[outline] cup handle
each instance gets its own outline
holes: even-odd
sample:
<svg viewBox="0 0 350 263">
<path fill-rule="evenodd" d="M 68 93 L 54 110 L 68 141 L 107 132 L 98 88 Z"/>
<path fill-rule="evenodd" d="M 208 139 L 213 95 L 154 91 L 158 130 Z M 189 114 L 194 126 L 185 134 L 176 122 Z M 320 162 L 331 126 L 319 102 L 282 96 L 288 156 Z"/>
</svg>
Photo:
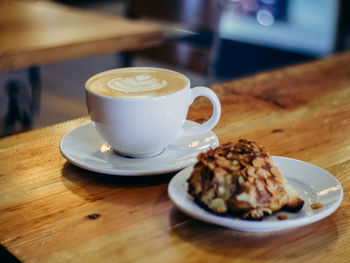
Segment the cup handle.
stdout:
<svg viewBox="0 0 350 263">
<path fill-rule="evenodd" d="M 216 94 L 211 89 L 204 87 L 196 87 L 191 89 L 190 102 L 191 105 L 197 97 L 203 96 L 209 99 L 213 106 L 213 112 L 209 120 L 202 124 L 196 127 L 186 128 L 181 128 L 181 129 L 177 137 L 177 138 L 182 137 L 187 137 L 199 135 L 208 132 L 213 129 L 218 122 L 220 118 L 221 112 L 221 105 L 219 100 Z"/>
</svg>

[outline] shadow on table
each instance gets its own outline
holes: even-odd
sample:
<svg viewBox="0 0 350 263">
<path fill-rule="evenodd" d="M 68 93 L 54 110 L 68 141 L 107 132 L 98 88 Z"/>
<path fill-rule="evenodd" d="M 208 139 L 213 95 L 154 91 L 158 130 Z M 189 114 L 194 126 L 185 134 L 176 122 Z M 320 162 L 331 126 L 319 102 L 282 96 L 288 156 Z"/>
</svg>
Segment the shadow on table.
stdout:
<svg viewBox="0 0 350 263">
<path fill-rule="evenodd" d="M 148 176 L 118 176 L 102 174 L 88 171 L 66 162 L 64 167 L 61 172 L 63 184 L 72 192 L 80 196 L 89 201 L 108 199 L 115 200 L 118 196 L 116 189 L 125 189 L 122 191 L 127 191 L 132 188 L 143 188 L 146 195 L 147 191 L 151 196 L 154 191 L 154 187 L 164 188 L 163 191 L 166 191 L 167 184 L 176 173 L 161 174 Z M 137 202 L 137 198 L 135 197 L 134 201 Z M 108 194 L 111 190 L 113 193 Z"/>
<path fill-rule="evenodd" d="M 126 176 L 112 175 L 100 173 L 92 172 L 78 167 L 72 164 L 67 161 L 64 166 L 61 173 L 63 177 L 69 180 L 78 184 L 92 184 L 96 186 L 103 186 L 107 185 L 111 187 L 116 187 L 121 185 L 124 187 L 138 187 L 155 185 L 159 184 L 168 183 L 170 180 L 177 172 L 161 174 L 150 175 L 138 176 Z"/>
<path fill-rule="evenodd" d="M 183 240 L 199 248 L 207 251 L 212 254 L 219 254 L 238 259 L 252 260 L 257 259 L 261 260 L 266 259 L 279 259 L 296 258 L 312 257 L 321 254 L 321 252 L 333 245 L 336 245 L 336 241 L 339 237 L 339 233 L 336 225 L 330 217 L 318 222 L 307 226 L 274 232 L 258 233 L 240 232 L 209 224 L 190 218 L 183 214 L 177 209 L 174 206 L 170 213 L 169 218 L 173 233 Z"/>
</svg>

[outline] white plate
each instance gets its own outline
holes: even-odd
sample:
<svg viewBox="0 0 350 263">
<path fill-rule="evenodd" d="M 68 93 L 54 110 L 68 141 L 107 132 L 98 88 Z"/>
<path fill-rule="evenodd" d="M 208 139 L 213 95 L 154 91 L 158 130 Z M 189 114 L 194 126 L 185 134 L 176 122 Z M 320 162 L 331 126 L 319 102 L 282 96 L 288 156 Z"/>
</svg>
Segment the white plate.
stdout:
<svg viewBox="0 0 350 263">
<path fill-rule="evenodd" d="M 195 163 L 199 152 L 207 150 L 209 147 L 214 148 L 218 146 L 219 142 L 217 136 L 211 131 L 200 136 L 196 136 L 178 140 L 174 144 L 167 146 L 163 153 L 157 156 L 149 158 L 130 158 L 117 155 L 100 137 L 91 122 L 76 128 L 63 137 L 60 144 L 60 150 L 65 158 L 75 165 L 88 170 L 105 174 L 130 176 L 135 175 L 149 175 L 173 172 L 182 169 Z M 186 127 L 197 126 L 198 124 L 187 120 L 184 125 Z"/>
<path fill-rule="evenodd" d="M 183 170 L 173 177 L 168 186 L 168 193 L 170 198 L 178 209 L 190 216 L 203 221 L 241 231 L 258 232 L 262 232 L 273 231 L 310 224 L 326 217 L 335 211 L 341 203 L 343 198 L 343 190 L 338 180 L 326 171 L 314 165 L 298 160 L 288 158 L 273 156 L 273 160 L 275 161 L 277 166 L 286 178 L 289 185 L 298 190 L 300 196 L 305 202 L 303 209 L 296 213 L 281 211 L 270 216 L 265 217 L 262 221 L 255 221 L 245 220 L 232 216 L 220 216 L 205 210 L 196 204 L 187 192 L 187 181 L 192 171 L 193 167 L 189 167 Z M 310 205 L 318 202 L 322 203 L 324 207 L 317 209 L 311 209 Z M 280 214 L 288 215 L 288 219 L 279 221 L 276 217 Z"/>
</svg>

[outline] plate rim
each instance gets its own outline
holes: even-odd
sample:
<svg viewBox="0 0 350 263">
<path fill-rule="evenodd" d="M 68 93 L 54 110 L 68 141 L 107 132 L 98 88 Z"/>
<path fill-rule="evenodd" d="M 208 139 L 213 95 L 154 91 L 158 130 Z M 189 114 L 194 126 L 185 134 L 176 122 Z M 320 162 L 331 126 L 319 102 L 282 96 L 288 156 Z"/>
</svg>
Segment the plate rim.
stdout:
<svg viewBox="0 0 350 263">
<path fill-rule="evenodd" d="M 169 183 L 168 188 L 168 195 L 170 199 L 177 208 L 184 213 L 194 218 L 208 223 L 225 227 L 235 230 L 249 232 L 270 232 L 307 225 L 323 219 L 335 212 L 341 204 L 343 199 L 344 194 L 343 189 L 338 179 L 326 170 L 318 166 L 301 160 L 280 156 L 272 156 L 274 161 L 283 160 L 291 161 L 310 166 L 314 168 L 319 169 L 326 175 L 335 181 L 336 185 L 339 186 L 339 194 L 334 202 L 327 208 L 317 213 L 307 216 L 285 220 L 280 220 L 278 225 L 276 227 L 276 220 L 270 221 L 252 221 L 235 218 L 221 217 L 202 208 L 186 195 L 181 201 L 187 202 L 190 201 L 194 203 L 203 213 L 199 214 L 192 210 L 188 210 L 182 206 L 180 201 L 176 199 L 174 193 L 175 189 L 174 185 L 178 179 L 179 182 L 181 177 L 185 177 L 185 181 L 190 176 L 190 172 L 193 168 L 193 165 L 182 170 L 173 177 Z M 181 182 L 187 185 L 184 181 Z M 234 225 L 231 225 L 233 221 Z"/>
<path fill-rule="evenodd" d="M 82 124 L 66 133 L 60 140 L 59 149 L 64 158 L 71 163 L 76 166 L 89 171 L 108 175 L 119 176 L 149 176 L 169 173 L 176 172 L 185 168 L 189 166 L 193 165 L 194 161 L 188 164 L 175 167 L 175 166 L 170 169 L 165 168 L 143 171 L 136 171 L 124 169 L 119 170 L 115 169 L 95 168 L 89 165 L 86 165 L 76 160 L 76 158 L 69 153 L 69 152 L 65 150 L 65 141 L 71 136 L 74 131 L 75 133 L 78 129 L 82 129 L 85 127 L 93 126 L 93 122 L 89 120 L 89 122 Z M 212 130 L 208 132 L 213 136 L 215 140 L 214 144 L 218 146 L 219 144 L 219 140 L 216 134 Z M 184 121 L 191 123 L 196 123 L 196 122 L 189 120 Z M 119 157 L 122 158 L 124 157 Z"/>
</svg>

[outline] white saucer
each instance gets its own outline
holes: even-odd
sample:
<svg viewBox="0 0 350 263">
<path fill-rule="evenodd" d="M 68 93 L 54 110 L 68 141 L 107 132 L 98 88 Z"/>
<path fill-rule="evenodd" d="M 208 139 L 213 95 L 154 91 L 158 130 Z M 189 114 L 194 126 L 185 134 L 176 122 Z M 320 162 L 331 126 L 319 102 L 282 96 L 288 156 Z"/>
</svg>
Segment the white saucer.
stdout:
<svg viewBox="0 0 350 263">
<path fill-rule="evenodd" d="M 163 153 L 157 156 L 149 158 L 142 158 L 138 159 L 123 157 L 115 154 L 111 147 L 102 140 L 93 126 L 91 122 L 76 128 L 63 137 L 60 144 L 60 151 L 67 160 L 79 167 L 92 171 L 106 174 L 130 176 L 135 175 L 149 175 L 173 172 L 182 169 L 195 163 L 199 152 L 207 150 L 209 147 L 214 148 L 219 145 L 218 139 L 214 132 L 209 132 L 200 136 L 196 136 L 178 140 L 175 144 L 167 146 Z M 187 120 L 184 125 L 186 127 L 197 126 L 198 124 Z"/>
<path fill-rule="evenodd" d="M 302 210 L 296 213 L 281 211 L 265 218 L 261 221 L 251 221 L 245 220 L 232 216 L 220 216 L 205 210 L 196 204 L 187 192 L 187 181 L 192 171 L 193 167 L 189 167 L 183 170 L 173 177 L 168 186 L 168 195 L 178 209 L 185 213 L 199 220 L 237 230 L 241 231 L 258 232 L 263 232 L 280 230 L 309 224 L 320 220 L 326 217 L 335 211 L 341 203 L 343 198 L 343 190 L 340 184 L 336 178 L 326 171 L 314 165 L 294 159 L 274 156 L 273 158 L 277 166 L 287 179 L 289 185 L 298 191 L 300 196 L 305 202 Z M 320 202 L 324 207 L 317 209 L 312 209 L 310 205 Z M 281 214 L 287 215 L 289 219 L 283 220 L 278 220 L 277 216 Z"/>
</svg>

